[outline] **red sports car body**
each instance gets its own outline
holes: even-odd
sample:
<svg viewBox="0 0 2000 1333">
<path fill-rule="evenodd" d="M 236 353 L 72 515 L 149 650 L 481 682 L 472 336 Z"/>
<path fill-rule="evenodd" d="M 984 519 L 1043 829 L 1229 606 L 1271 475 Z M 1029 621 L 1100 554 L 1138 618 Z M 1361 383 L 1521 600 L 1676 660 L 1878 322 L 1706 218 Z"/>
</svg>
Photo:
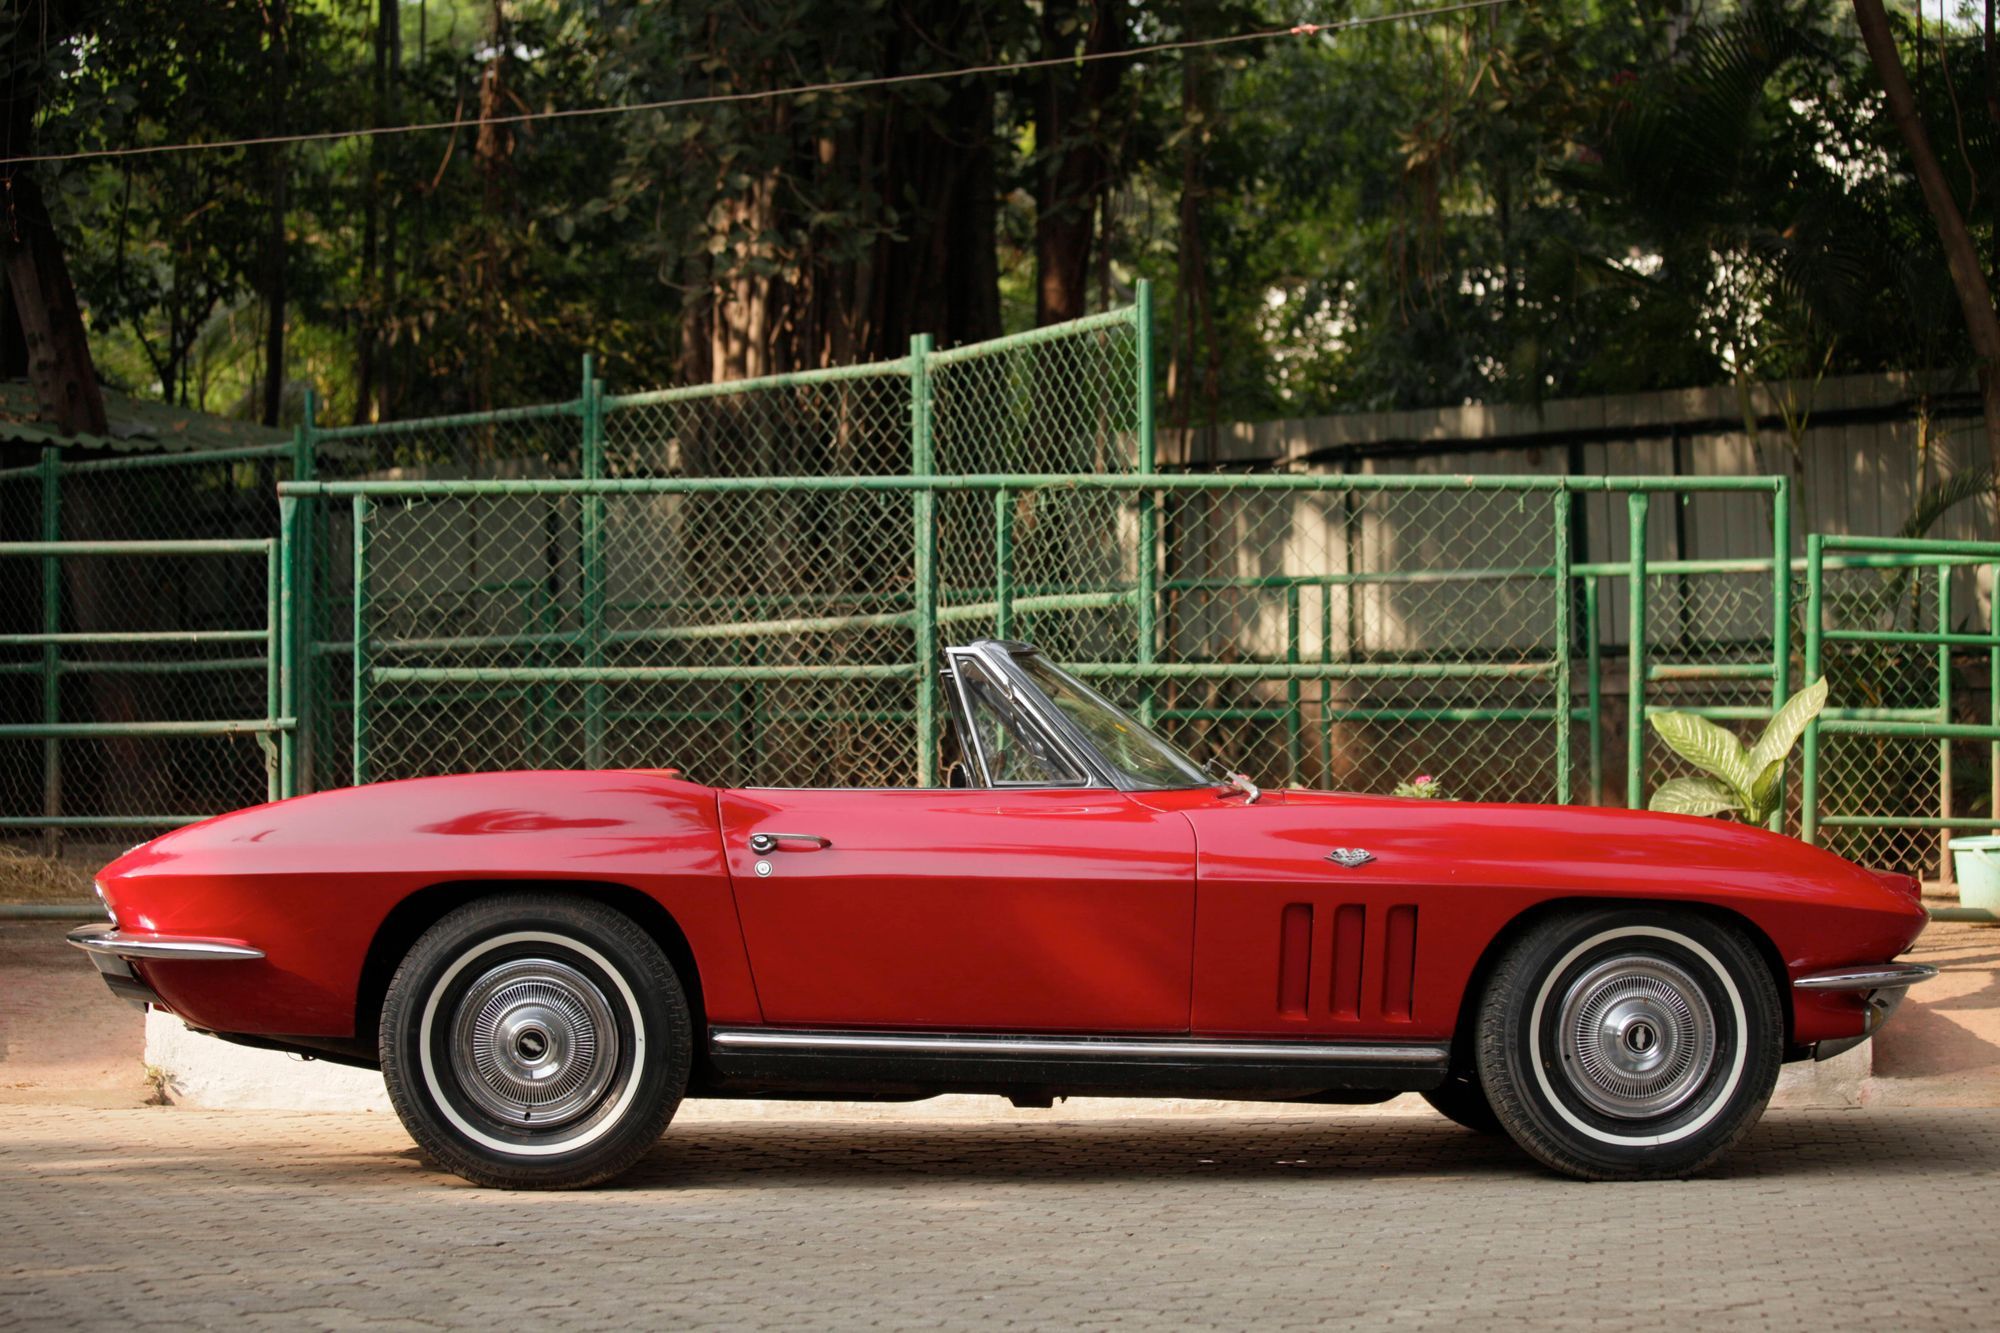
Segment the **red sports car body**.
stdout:
<svg viewBox="0 0 2000 1333">
<path fill-rule="evenodd" d="M 605 1178 L 645 1149 L 682 1096 L 918 1097 L 956 1089 L 995 1092 L 1027 1105 L 1093 1091 L 1359 1102 L 1417 1090 L 1464 1124 L 1508 1130 L 1544 1162 L 1582 1176 L 1683 1174 L 1711 1160 L 1755 1121 L 1781 1061 L 1831 1053 L 1865 1039 L 1924 968 L 1893 962 L 1926 924 L 1913 879 L 1869 871 L 1789 838 L 1732 823 L 1605 808 L 1473 804 L 1255 788 L 1239 778 L 1214 780 L 1025 645 L 979 642 L 947 655 L 964 784 L 934 789 L 712 789 L 665 771 L 512 772 L 429 778 L 333 791 L 241 811 L 159 837 L 107 866 L 98 882 L 114 924 L 77 933 L 115 989 L 228 1039 L 383 1067 L 406 1122 L 433 1157 L 487 1184 L 567 1185 Z"/>
</svg>

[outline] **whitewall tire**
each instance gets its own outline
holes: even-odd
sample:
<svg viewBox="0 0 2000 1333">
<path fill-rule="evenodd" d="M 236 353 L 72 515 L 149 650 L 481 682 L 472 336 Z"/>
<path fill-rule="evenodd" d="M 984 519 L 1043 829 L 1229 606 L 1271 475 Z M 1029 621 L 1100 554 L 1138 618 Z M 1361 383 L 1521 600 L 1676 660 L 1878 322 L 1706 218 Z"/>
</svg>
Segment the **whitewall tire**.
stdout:
<svg viewBox="0 0 2000 1333">
<path fill-rule="evenodd" d="M 1784 1022 L 1775 980 L 1742 926 L 1695 912 L 1616 907 L 1574 911 L 1543 920 L 1514 942 L 1500 960 L 1481 997 L 1475 1045 L 1478 1079 L 1500 1124 L 1529 1154 L 1558 1171 L 1587 1180 L 1689 1176 L 1715 1161 L 1756 1123 L 1769 1099 L 1782 1061 Z"/>
<path fill-rule="evenodd" d="M 382 1069 L 393 1105 L 420 1148 L 438 1164 L 480 1185 L 509 1188 L 571 1188 L 600 1183 L 633 1165 L 657 1139 L 681 1100 L 691 1059 L 691 1024 L 683 987 L 659 945 L 630 918 L 598 902 L 543 893 L 506 893 L 478 900 L 450 912 L 423 934 L 399 966 L 385 996 L 379 1037 Z"/>
</svg>

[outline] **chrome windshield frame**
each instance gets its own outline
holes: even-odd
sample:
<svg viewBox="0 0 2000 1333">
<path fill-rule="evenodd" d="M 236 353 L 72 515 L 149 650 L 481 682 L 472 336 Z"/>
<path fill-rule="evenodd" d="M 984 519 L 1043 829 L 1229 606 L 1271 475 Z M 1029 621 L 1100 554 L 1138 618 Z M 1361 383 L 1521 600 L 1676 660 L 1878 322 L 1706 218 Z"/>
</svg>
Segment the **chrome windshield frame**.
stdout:
<svg viewBox="0 0 2000 1333">
<path fill-rule="evenodd" d="M 960 736 L 961 750 L 977 769 L 985 790 L 1114 788 L 1123 791 L 1131 788 L 1076 729 L 1053 703 L 1014 665 L 1008 649 L 1026 645 L 1011 645 L 992 640 L 983 640 L 945 650 L 952 678 L 950 689 L 954 724 Z M 971 702 L 960 663 L 967 660 L 1005 689 L 1020 708 L 1082 778 L 1083 782 L 992 783 L 982 744 L 972 721 Z"/>
<path fill-rule="evenodd" d="M 1031 644 L 1017 641 L 985 639 L 947 649 L 947 661 L 970 657 L 1012 690 L 1016 699 L 1068 755 L 1075 760 L 1093 785 L 1122 791 L 1195 790 L 1215 784 L 1191 781 L 1186 787 L 1160 787 L 1142 783 L 1110 761 L 1068 713 L 1052 701 L 1015 661 L 1015 654 L 1033 654 L 1047 659 L 1047 655 Z M 954 687 L 955 722 L 962 734 L 969 727 L 966 702 Z M 1046 787 L 1060 784 L 1035 784 Z"/>
<path fill-rule="evenodd" d="M 1102 766 L 1091 761 L 1100 757 L 1087 749 L 1079 752 L 1072 737 L 1052 724 L 1051 714 L 1056 711 L 1045 697 L 1016 672 L 1001 669 L 989 656 L 974 651 L 979 645 L 947 650 L 954 724 L 959 733 L 962 751 L 978 772 L 983 789 L 1080 789 L 1104 785 Z M 990 760 L 974 720 L 973 704 L 966 677 L 968 665 L 1008 692 L 1009 698 L 1025 716 L 1024 724 L 1039 731 L 1080 781 L 993 781 Z"/>
</svg>

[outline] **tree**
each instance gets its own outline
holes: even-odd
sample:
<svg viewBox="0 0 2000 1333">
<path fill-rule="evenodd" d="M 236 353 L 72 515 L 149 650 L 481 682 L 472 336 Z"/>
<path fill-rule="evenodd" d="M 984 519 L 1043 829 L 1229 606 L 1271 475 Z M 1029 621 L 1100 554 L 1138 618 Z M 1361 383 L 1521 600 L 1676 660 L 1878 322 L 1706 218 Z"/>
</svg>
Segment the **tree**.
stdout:
<svg viewBox="0 0 2000 1333">
<path fill-rule="evenodd" d="M 13 352 L 4 374 L 27 373 L 43 411 L 63 433 L 104 433 L 105 412 L 81 312 L 62 242 L 49 213 L 39 174 L 31 163 L 15 163 L 0 169 L 0 263 L 5 267 L 7 302 L 20 341 L 6 340 Z M 36 151 L 36 118 L 51 83 L 60 73 L 82 24 L 77 6 L 51 0 L 13 0 L 5 15 L 6 102 L 1 140 L 6 155 Z"/>
<path fill-rule="evenodd" d="M 1082 58 L 1076 66 L 1056 65 L 1039 70 L 1035 97 L 1037 325 L 1074 319 L 1085 313 L 1092 246 L 1100 204 L 1112 186 L 1118 154 L 1119 124 L 1112 110 L 1126 62 L 1100 58 L 1129 46 L 1124 0 L 1044 0 L 1039 18 L 1040 56 L 1045 59 L 1074 53 Z"/>
<path fill-rule="evenodd" d="M 1873 65 L 1883 87 L 1887 105 L 1936 228 L 1971 346 L 1977 360 L 1984 421 L 1991 458 L 2000 459 L 2000 315 L 1996 314 L 1990 288 L 1973 239 L 1927 133 L 1880 0 L 1853 0 L 1854 13 Z M 1987 75 L 1992 78 L 1992 5 L 1987 6 Z M 1989 83 L 1987 97 L 1996 95 Z"/>
</svg>

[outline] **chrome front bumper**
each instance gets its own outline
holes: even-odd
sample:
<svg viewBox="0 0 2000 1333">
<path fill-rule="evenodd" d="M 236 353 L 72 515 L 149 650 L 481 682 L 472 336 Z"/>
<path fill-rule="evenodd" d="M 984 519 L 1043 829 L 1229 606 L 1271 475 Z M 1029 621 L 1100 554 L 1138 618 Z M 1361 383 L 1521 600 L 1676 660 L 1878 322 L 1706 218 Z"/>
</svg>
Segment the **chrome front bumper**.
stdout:
<svg viewBox="0 0 2000 1333">
<path fill-rule="evenodd" d="M 1888 1020 L 1902 1001 L 1908 987 L 1937 976 L 1937 968 L 1928 965 L 1913 963 L 1885 963 L 1851 966 L 1806 974 L 1794 979 L 1794 988 L 1800 991 L 1861 993 L 1865 1010 L 1864 1031 L 1857 1036 L 1819 1042 L 1813 1048 L 1815 1060 L 1826 1060 L 1852 1049 L 1873 1036 Z"/>
<path fill-rule="evenodd" d="M 262 959 L 265 955 L 260 949 L 229 941 L 125 931 L 110 923 L 93 923 L 68 932 L 67 941 L 87 953 L 114 994 L 141 1008 L 161 1004 L 159 996 L 134 972 L 130 960 L 212 961 L 246 961 Z"/>
</svg>

